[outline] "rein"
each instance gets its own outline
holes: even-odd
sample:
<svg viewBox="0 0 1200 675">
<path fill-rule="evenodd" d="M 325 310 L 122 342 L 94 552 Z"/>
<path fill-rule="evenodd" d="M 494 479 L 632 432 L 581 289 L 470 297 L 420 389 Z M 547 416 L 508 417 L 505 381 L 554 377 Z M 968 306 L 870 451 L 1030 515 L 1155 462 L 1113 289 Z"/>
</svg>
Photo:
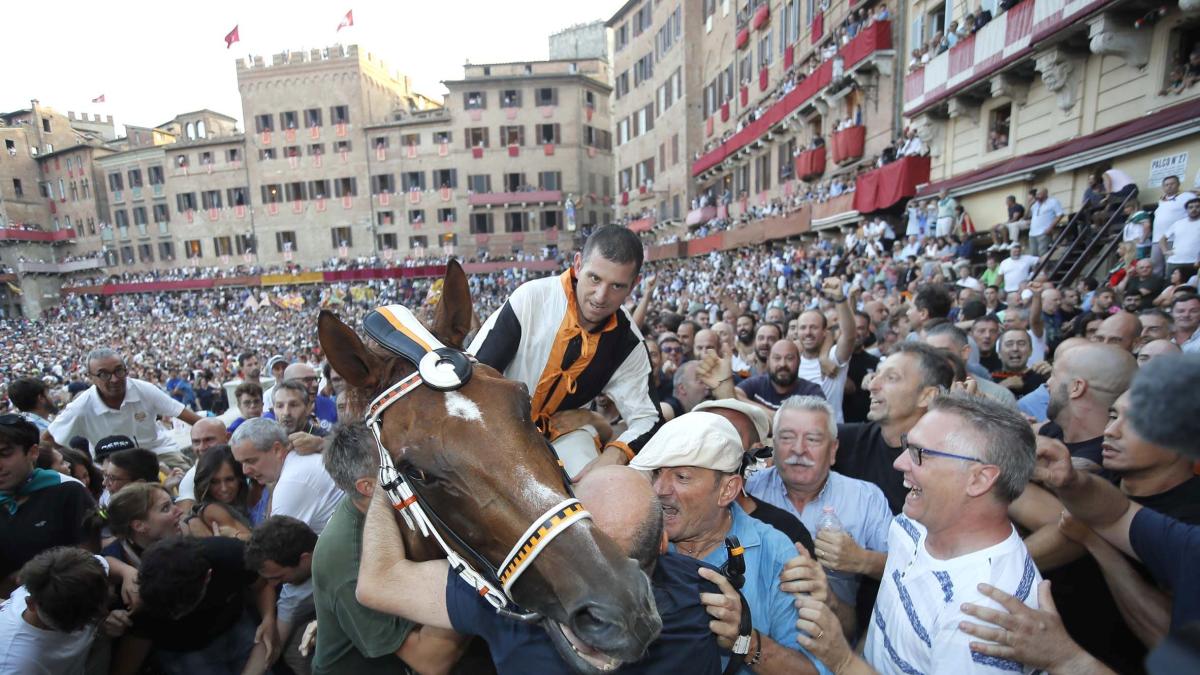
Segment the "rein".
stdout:
<svg viewBox="0 0 1200 675">
<path fill-rule="evenodd" d="M 364 419 L 375 438 L 380 461 L 379 484 L 411 530 L 434 539 L 445 554 L 452 570 L 491 604 L 500 615 L 525 622 L 537 622 L 541 616 L 520 607 L 511 596 L 512 586 L 554 539 L 575 523 L 592 517 L 577 499 L 569 497 L 552 507 L 532 522 L 500 564 L 495 566 L 460 537 L 441 519 L 416 490 L 411 479 L 398 470 L 382 440 L 382 415 L 388 408 L 422 385 L 441 392 L 457 390 L 466 384 L 472 374 L 474 360 L 463 352 L 445 347 L 403 306 L 394 305 L 373 310 L 363 322 L 367 333 L 384 347 L 417 366 L 417 371 L 393 384 L 371 401 Z M 456 548 L 463 551 L 467 559 L 457 553 Z"/>
</svg>

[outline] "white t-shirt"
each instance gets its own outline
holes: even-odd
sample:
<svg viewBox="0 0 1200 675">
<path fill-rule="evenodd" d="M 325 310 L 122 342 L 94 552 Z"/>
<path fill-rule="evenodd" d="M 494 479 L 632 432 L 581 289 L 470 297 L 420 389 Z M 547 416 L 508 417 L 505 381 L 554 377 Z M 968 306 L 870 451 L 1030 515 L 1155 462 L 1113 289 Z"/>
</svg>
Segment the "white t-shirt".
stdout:
<svg viewBox="0 0 1200 675">
<path fill-rule="evenodd" d="M 345 494 L 325 471 L 321 454 L 301 455 L 290 451 L 285 458 L 280 477 L 272 490 L 270 515 L 286 515 L 303 521 L 319 535 Z"/>
<path fill-rule="evenodd" d="M 927 533 L 923 526 L 901 514 L 894 519 L 889 532 L 887 561 L 877 601 L 871 617 L 864 658 L 881 673 L 916 672 L 931 674 L 997 673 L 1006 670 L 1029 673 L 1033 670 L 1015 662 L 972 652 L 968 644 L 977 639 L 959 630 L 961 621 L 978 622 L 960 609 L 965 602 L 1004 611 L 1000 605 L 978 591 L 978 583 L 987 583 L 1016 597 L 1030 607 L 1038 608 L 1037 588 L 1041 577 L 1023 542 L 1014 529 L 1004 541 L 984 549 L 946 560 L 935 559 L 926 549 L 925 540 Z"/>
<path fill-rule="evenodd" d="M 23 585 L 13 591 L 9 599 L 0 605 L 0 673 L 7 675 L 80 675 L 84 673 L 89 650 L 96 633 L 97 625 L 92 625 L 71 633 L 41 629 L 30 624 L 21 616 L 27 608 L 29 593 Z M 108 566 L 102 557 L 96 556 L 107 572 Z"/>
<path fill-rule="evenodd" d="M 1183 218 L 1172 223 L 1164 235 L 1171 243 L 1172 251 L 1167 261 L 1168 264 L 1179 264 L 1194 265 L 1200 257 L 1200 221 L 1194 221 Z"/>
<path fill-rule="evenodd" d="M 1168 228 L 1177 221 L 1186 218 L 1186 202 L 1196 197 L 1192 192 L 1183 192 L 1178 194 L 1173 198 L 1161 198 L 1154 213 L 1154 220 L 1152 235 L 1154 243 L 1158 243 L 1165 234 Z"/>
<path fill-rule="evenodd" d="M 831 348 L 828 358 L 838 366 L 837 373 L 832 377 L 826 378 L 821 371 L 820 360 L 801 357 L 798 373 L 798 377 L 820 385 L 827 401 L 833 406 L 837 417 L 837 423 L 843 423 L 842 404 L 844 392 L 844 386 L 847 378 L 849 362 L 843 363 L 837 363 L 836 354 L 836 345 Z"/>
<path fill-rule="evenodd" d="M 184 475 L 178 487 L 178 495 L 175 501 L 186 500 L 195 501 L 195 485 L 196 465 L 192 465 Z"/>
<path fill-rule="evenodd" d="M 998 268 L 999 273 L 1003 276 L 1006 293 L 1017 292 L 1021 284 L 1028 280 L 1038 261 L 1038 257 L 1031 255 L 1023 255 L 1018 258 L 1010 257 L 1000 262 Z"/>
<path fill-rule="evenodd" d="M 150 383 L 132 377 L 127 379 L 126 396 L 119 410 L 110 409 L 101 399 L 94 385 L 82 393 L 64 408 L 50 425 L 49 432 L 59 444 L 66 445 L 73 436 L 84 436 L 93 445 L 107 436 L 124 435 L 134 439 L 139 447 L 149 449 L 159 454 L 178 451 L 179 449 L 170 432 L 155 421 L 158 416 L 176 417 L 183 411 L 184 405 Z"/>
</svg>

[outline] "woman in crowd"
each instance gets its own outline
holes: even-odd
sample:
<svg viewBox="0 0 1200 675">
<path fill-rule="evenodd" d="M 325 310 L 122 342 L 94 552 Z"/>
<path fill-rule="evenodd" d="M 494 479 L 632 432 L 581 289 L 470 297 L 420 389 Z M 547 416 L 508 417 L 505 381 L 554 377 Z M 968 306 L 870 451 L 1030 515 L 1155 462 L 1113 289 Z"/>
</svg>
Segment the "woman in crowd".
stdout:
<svg viewBox="0 0 1200 675">
<path fill-rule="evenodd" d="M 89 455 L 74 448 L 58 448 L 69 469 L 68 474 L 81 482 L 98 502 L 104 488 L 103 483 L 103 473 L 94 463 Z"/>
<path fill-rule="evenodd" d="M 184 522 L 186 531 L 195 536 L 213 536 L 217 534 L 248 540 L 253 526 L 264 518 L 265 491 L 261 485 L 247 480 L 228 446 L 220 444 L 206 451 L 197 466 L 195 485 L 196 502 Z"/>
<path fill-rule="evenodd" d="M 126 486 L 113 496 L 107 510 L 108 525 L 116 539 L 101 550 L 106 557 L 136 568 L 139 564 L 142 552 L 151 545 L 163 539 L 180 533 L 181 510 L 176 507 L 170 494 L 161 484 L 148 482 L 136 482 Z"/>
</svg>

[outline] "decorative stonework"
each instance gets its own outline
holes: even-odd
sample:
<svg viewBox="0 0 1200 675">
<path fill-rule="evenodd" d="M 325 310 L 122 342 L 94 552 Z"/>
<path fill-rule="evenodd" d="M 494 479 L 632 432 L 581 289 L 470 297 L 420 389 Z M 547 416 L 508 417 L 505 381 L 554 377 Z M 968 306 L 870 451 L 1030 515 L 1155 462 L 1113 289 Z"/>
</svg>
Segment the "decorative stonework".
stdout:
<svg viewBox="0 0 1200 675">
<path fill-rule="evenodd" d="M 1083 59 L 1060 47 L 1055 46 L 1037 54 L 1035 58 L 1036 70 L 1041 74 L 1043 82 L 1047 89 L 1057 95 L 1058 107 L 1065 111 L 1070 110 L 1077 101 L 1078 82 L 1077 71 L 1081 70 Z"/>
<path fill-rule="evenodd" d="M 974 123 L 978 124 L 980 113 L 980 103 L 975 99 L 957 96 L 949 99 L 948 104 L 948 114 L 951 119 L 963 118 L 968 119 Z"/>
<path fill-rule="evenodd" d="M 1088 21 L 1091 52 L 1098 55 L 1112 55 L 1122 58 L 1127 65 L 1137 68 L 1142 68 L 1149 62 L 1153 31 L 1149 30 L 1137 30 L 1128 25 L 1128 21 L 1121 22 L 1113 13 L 1101 13 Z"/>
<path fill-rule="evenodd" d="M 1007 98 L 1021 106 L 1026 102 L 1028 91 L 1028 83 L 1009 73 L 1002 73 L 997 75 L 990 80 L 992 98 Z"/>
<path fill-rule="evenodd" d="M 942 132 L 945 123 L 925 112 L 911 119 L 910 127 L 914 129 L 925 146 L 935 156 L 940 154 Z"/>
</svg>

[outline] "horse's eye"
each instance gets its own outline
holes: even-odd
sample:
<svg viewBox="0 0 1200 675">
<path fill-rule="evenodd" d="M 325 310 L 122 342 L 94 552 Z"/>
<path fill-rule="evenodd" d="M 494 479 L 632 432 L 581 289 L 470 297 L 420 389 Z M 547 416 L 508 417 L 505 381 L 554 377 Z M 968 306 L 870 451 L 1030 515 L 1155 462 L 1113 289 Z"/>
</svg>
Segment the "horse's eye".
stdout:
<svg viewBox="0 0 1200 675">
<path fill-rule="evenodd" d="M 410 466 L 405 469 L 405 475 L 410 479 L 420 483 L 425 483 L 429 482 L 429 478 L 425 471 L 414 466 Z"/>
</svg>

